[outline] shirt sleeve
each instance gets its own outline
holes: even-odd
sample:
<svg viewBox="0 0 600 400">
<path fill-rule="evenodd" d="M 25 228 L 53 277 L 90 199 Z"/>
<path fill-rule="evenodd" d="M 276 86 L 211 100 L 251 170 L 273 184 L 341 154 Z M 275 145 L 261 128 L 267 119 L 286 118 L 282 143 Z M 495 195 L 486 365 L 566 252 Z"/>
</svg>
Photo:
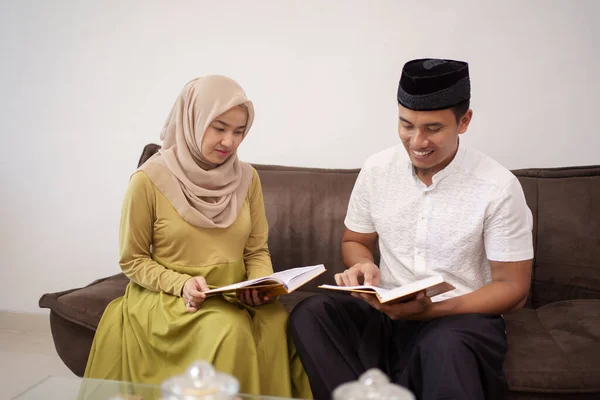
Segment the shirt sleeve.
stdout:
<svg viewBox="0 0 600 400">
<path fill-rule="evenodd" d="M 265 210 L 264 201 L 260 179 L 258 173 L 254 169 L 254 177 L 248 195 L 250 207 L 251 229 L 244 251 L 244 258 L 248 279 L 253 279 L 266 276 L 273 274 L 273 270 L 268 245 L 268 223 Z"/>
<path fill-rule="evenodd" d="M 514 177 L 506 187 L 500 191 L 498 195 L 489 207 L 484 224 L 484 244 L 487 257 L 490 261 L 507 262 L 522 261 L 532 259 L 534 254 L 532 233 L 533 225 L 532 213 L 527 205 L 523 191 L 518 179 Z"/>
<path fill-rule="evenodd" d="M 372 217 L 370 203 L 370 187 L 369 180 L 370 172 L 367 168 L 363 167 L 360 172 L 357 179 L 351 194 L 348 206 L 347 213 L 344 224 L 349 230 L 360 233 L 374 233 L 376 231 Z"/>
<path fill-rule="evenodd" d="M 119 239 L 120 245 L 120 265 L 123 272 L 130 280 L 147 289 L 158 292 L 163 292 L 177 296 L 181 296 L 183 285 L 191 276 L 172 271 L 152 260 L 150 248 L 152 241 L 155 204 L 155 191 L 152 183 L 145 173 L 137 172 L 132 177 L 126 193 L 122 208 Z"/>
</svg>

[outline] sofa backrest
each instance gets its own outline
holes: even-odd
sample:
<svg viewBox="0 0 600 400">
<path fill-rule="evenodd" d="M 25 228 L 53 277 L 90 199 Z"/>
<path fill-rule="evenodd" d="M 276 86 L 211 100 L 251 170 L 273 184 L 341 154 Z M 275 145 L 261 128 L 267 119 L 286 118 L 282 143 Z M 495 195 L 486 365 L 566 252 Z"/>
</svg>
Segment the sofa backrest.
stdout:
<svg viewBox="0 0 600 400">
<path fill-rule="evenodd" d="M 534 273 L 532 285 L 532 307 L 537 307 L 553 302 L 567 299 L 590 298 L 600 299 L 600 166 L 516 170 L 512 171 L 520 181 L 524 189 L 528 204 L 534 214 L 535 225 L 534 229 L 535 255 Z"/>
<path fill-rule="evenodd" d="M 536 307 L 556 301 L 581 298 L 600 298 L 600 166 L 566 168 L 528 169 L 513 171 L 522 185 L 526 199 L 534 218 L 533 234 L 535 253 L 533 280 L 527 306 Z M 333 284 L 333 274 L 343 271 L 340 246 L 348 200 L 359 170 L 331 170 L 255 165 L 262 180 L 267 216 L 271 230 L 269 240 L 275 270 L 324 262 L 329 271 L 320 280 L 304 289 L 315 290 L 317 285 L 325 282 Z"/>
<path fill-rule="evenodd" d="M 533 235 L 535 250 L 534 272 L 528 306 L 536 307 L 556 301 L 579 298 L 600 298 L 600 166 L 542 169 L 526 169 L 513 171 L 521 183 L 528 205 L 532 211 L 534 219 Z M 344 270 L 341 258 L 341 240 L 344 229 L 344 220 L 351 190 L 359 173 L 359 169 L 343 170 L 254 165 L 260 175 L 264 194 L 266 213 L 270 228 L 269 243 L 274 269 L 278 271 L 294 267 L 324 263 L 328 272 L 302 289 L 317 292 L 316 286 L 323 283 L 333 283 L 333 275 Z M 144 151 L 140 164 L 159 148 L 155 145 L 148 145 Z"/>
<path fill-rule="evenodd" d="M 317 285 L 324 283 L 334 283 L 333 274 L 344 271 L 341 255 L 341 240 L 344 230 L 344 220 L 351 191 L 358 175 L 358 170 L 331 170 L 255 165 L 261 179 L 269 228 L 269 245 L 274 269 L 279 271 L 293 267 L 318 264 L 324 264 L 328 270 L 320 278 L 303 287 L 303 290 L 315 291 Z"/>
</svg>

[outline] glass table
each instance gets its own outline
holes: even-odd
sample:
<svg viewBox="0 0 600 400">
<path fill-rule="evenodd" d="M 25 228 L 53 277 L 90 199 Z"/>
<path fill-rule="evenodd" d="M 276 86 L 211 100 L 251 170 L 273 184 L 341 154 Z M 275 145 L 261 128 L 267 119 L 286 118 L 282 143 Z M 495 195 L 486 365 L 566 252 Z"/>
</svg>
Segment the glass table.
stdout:
<svg viewBox="0 0 600 400">
<path fill-rule="evenodd" d="M 91 379 L 85 379 L 74 377 L 48 377 L 33 386 L 15 398 L 15 400 L 113 400 L 159 400 L 164 399 L 159 386 L 125 382 Z M 283 400 L 283 398 L 266 396 L 258 396 L 241 394 L 236 398 L 239 400 Z"/>
</svg>

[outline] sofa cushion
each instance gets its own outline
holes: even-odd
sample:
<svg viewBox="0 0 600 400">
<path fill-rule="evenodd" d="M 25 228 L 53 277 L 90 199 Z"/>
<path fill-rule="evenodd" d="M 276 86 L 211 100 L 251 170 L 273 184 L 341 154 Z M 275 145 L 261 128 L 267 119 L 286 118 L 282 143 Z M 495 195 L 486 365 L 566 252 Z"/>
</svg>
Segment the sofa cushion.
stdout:
<svg viewBox="0 0 600 400">
<path fill-rule="evenodd" d="M 508 351 L 505 366 L 506 377 L 511 390 L 527 392 L 600 392 L 600 300 L 569 300 L 546 305 L 536 310 L 526 309 L 505 316 L 507 325 Z"/>
<path fill-rule="evenodd" d="M 43 295 L 39 301 L 40 308 L 48 308 L 56 314 L 67 320 L 90 329 L 95 330 L 107 305 L 114 299 L 124 295 L 129 279 L 123 273 L 97 280 L 85 287 L 62 292 L 47 294 Z"/>
</svg>

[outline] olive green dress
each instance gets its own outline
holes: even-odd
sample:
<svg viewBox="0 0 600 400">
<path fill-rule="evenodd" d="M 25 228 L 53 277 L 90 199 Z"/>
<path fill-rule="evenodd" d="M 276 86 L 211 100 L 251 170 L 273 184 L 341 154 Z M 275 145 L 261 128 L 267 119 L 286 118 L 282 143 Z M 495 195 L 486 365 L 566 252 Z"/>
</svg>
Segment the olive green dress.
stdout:
<svg viewBox="0 0 600 400">
<path fill-rule="evenodd" d="M 297 355 L 287 328 L 288 314 L 279 302 L 256 307 L 241 305 L 236 298 L 219 296 L 208 298 L 195 313 L 188 313 L 181 293 L 185 281 L 193 276 L 203 276 L 210 287 L 217 287 L 273 273 L 267 245 L 268 230 L 260 181 L 256 172 L 236 221 L 229 228 L 219 229 L 198 228 L 185 222 L 142 170 L 133 175 L 123 205 L 120 232 L 121 268 L 131 280 L 124 295 L 109 304 L 97 329 L 84 377 L 157 384 L 174 375 L 183 373 L 194 360 L 208 360 L 217 370 L 235 376 L 243 393 L 290 397 L 312 398 L 307 377 Z"/>
</svg>

